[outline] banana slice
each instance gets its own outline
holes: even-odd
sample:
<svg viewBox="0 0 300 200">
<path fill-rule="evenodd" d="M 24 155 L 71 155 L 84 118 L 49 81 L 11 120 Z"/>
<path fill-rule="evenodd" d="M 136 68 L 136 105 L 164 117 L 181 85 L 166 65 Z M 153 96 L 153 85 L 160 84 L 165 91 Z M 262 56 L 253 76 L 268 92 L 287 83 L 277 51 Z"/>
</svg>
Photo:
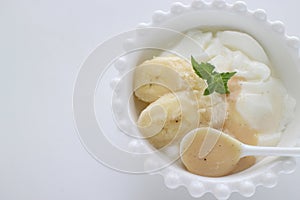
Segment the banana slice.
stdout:
<svg viewBox="0 0 300 200">
<path fill-rule="evenodd" d="M 167 110 L 164 109 L 166 108 L 161 105 L 163 104 L 158 103 L 154 103 L 150 105 L 149 105 L 147 109 L 145 109 L 142 113 L 139 121 L 138 122 L 139 128 L 143 134 L 146 138 L 151 137 L 160 132 L 164 127 L 167 117 Z"/>
<path fill-rule="evenodd" d="M 217 33 L 217 38 L 219 38 L 220 42 L 226 46 L 227 47 L 233 50 L 239 50 L 246 54 L 247 56 L 253 60 L 255 60 L 263 63 L 267 65 L 269 64 L 269 60 L 264 50 L 258 42 L 254 38 L 247 34 L 241 32 L 233 31 L 223 31 Z"/>
<path fill-rule="evenodd" d="M 182 138 L 186 133 L 195 128 L 198 127 L 199 122 L 198 107 L 196 94 L 192 91 L 183 91 L 181 92 L 173 93 L 169 93 L 161 97 L 157 100 L 149 105 L 146 109 L 143 110 L 138 120 L 138 124 L 140 131 L 148 140 L 155 148 L 159 149 L 168 145 L 172 145 L 175 142 Z M 155 112 L 151 111 L 155 108 L 163 110 L 163 112 Z"/>
<path fill-rule="evenodd" d="M 174 92 L 186 90 L 191 89 L 196 90 L 203 91 L 205 87 L 205 82 L 196 75 L 193 70 L 190 64 L 186 61 L 178 57 L 157 57 L 147 61 L 136 67 L 135 72 L 134 83 L 134 87 L 135 95 L 141 100 L 145 102 L 152 102 L 156 100 L 165 94 L 170 92 Z"/>
<path fill-rule="evenodd" d="M 159 149 L 166 146 L 175 144 L 187 133 L 191 130 L 198 127 L 206 127 L 208 126 L 221 129 L 226 118 L 226 104 L 224 100 L 224 97 L 218 94 L 214 94 L 210 96 L 204 96 L 199 91 L 196 90 L 192 91 L 182 91 L 174 93 L 169 93 L 164 95 L 144 109 L 138 119 L 138 125 L 141 132 L 155 148 Z"/>
</svg>

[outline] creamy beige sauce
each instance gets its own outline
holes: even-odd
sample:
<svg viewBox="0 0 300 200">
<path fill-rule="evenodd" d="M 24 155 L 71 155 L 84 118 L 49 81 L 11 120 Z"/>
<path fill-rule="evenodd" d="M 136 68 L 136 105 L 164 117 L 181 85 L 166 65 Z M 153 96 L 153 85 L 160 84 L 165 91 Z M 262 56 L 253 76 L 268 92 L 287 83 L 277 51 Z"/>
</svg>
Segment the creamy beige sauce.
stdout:
<svg viewBox="0 0 300 200">
<path fill-rule="evenodd" d="M 205 141 L 205 138 L 207 133 L 206 129 L 199 129 L 196 133 L 192 139 L 192 141 L 187 141 L 183 150 L 181 158 L 187 170 L 195 174 L 204 176 L 215 177 L 223 176 L 228 174 L 236 168 L 236 164 L 239 160 L 240 156 L 240 145 L 231 141 L 226 137 L 220 137 L 214 147 L 209 154 L 202 158 L 199 158 L 199 149 Z"/>
<path fill-rule="evenodd" d="M 192 142 L 189 142 L 190 145 L 187 146 L 181 158 L 187 170 L 195 174 L 214 177 L 222 176 L 238 172 L 246 169 L 255 164 L 256 159 L 252 156 L 246 157 L 239 159 L 240 151 L 240 147 L 237 145 L 229 141 L 225 137 L 220 137 L 214 147 L 207 156 L 203 158 L 199 158 L 199 153 L 201 146 L 204 141 L 206 133 L 200 133 L 195 135 Z M 245 121 L 236 109 L 236 101 L 241 89 L 240 82 L 244 80 L 243 78 L 235 76 L 228 82 L 228 86 L 231 93 L 227 95 L 226 99 L 228 104 L 227 113 L 227 117 L 225 120 L 224 126 L 222 130 L 225 133 L 230 135 L 240 141 L 246 144 L 253 145 L 257 145 L 257 131 L 251 128 Z"/>
<path fill-rule="evenodd" d="M 228 85 L 229 89 L 231 93 L 229 95 L 228 94 L 226 99 L 228 104 L 228 113 L 227 118 L 224 125 L 223 131 L 237 139 L 243 143 L 251 145 L 257 145 L 258 141 L 258 137 L 257 136 L 258 132 L 249 126 L 249 125 L 236 109 L 236 104 L 237 98 L 241 90 L 241 87 L 240 82 L 245 80 L 243 78 L 236 76 L 234 76 L 229 80 Z M 256 160 L 254 156 L 248 156 L 250 157 L 245 157 L 241 159 L 232 173 L 235 173 L 246 169 L 250 167 L 255 164 Z"/>
</svg>

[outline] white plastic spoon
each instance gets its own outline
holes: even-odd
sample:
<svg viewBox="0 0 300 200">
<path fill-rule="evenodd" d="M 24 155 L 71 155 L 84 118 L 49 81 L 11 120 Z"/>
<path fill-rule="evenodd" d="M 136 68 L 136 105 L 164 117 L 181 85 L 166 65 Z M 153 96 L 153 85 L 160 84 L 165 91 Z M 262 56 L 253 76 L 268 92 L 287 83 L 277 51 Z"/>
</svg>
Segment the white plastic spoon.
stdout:
<svg viewBox="0 0 300 200">
<path fill-rule="evenodd" d="M 180 144 L 180 151 L 181 159 L 188 170 L 196 174 L 208 176 L 222 176 L 227 174 L 231 172 L 239 161 L 242 158 L 246 156 L 253 156 L 257 155 L 264 156 L 300 156 L 300 148 L 292 147 L 288 148 L 284 147 L 271 147 L 253 146 L 244 144 L 230 136 L 218 130 L 211 128 L 199 128 L 193 130 L 186 135 L 182 140 Z M 206 142 L 215 144 L 212 149 L 207 150 L 202 148 L 207 148 Z M 208 137 L 210 141 L 206 141 Z M 203 154 L 204 151 L 207 154 Z"/>
</svg>

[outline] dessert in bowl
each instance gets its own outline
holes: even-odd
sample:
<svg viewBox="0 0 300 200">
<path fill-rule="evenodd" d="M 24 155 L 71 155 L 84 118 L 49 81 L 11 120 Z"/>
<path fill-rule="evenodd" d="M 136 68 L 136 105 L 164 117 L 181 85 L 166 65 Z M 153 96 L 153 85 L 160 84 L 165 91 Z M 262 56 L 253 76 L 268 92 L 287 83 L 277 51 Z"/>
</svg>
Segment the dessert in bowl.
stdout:
<svg viewBox="0 0 300 200">
<path fill-rule="evenodd" d="M 230 135 L 247 144 L 265 146 L 295 146 L 299 127 L 296 122 L 299 118 L 299 108 L 298 104 L 300 95 L 297 90 L 299 70 L 299 59 L 298 54 L 299 40 L 295 37 L 286 36 L 283 23 L 269 21 L 263 10 L 250 11 L 243 2 L 228 4 L 223 1 L 216 1 L 209 3 L 195 1 L 190 5 L 174 4 L 169 12 L 156 11 L 153 17 L 153 21 L 148 24 L 141 24 L 136 36 L 130 39 L 131 48 L 142 43 L 144 47 L 156 43 L 165 43 L 160 52 L 152 55 L 141 53 L 132 77 L 133 91 L 136 98 L 135 106 L 142 101 L 144 105 L 138 109 L 136 118 L 140 134 L 146 138 L 148 147 L 160 151 L 164 158 L 179 158 L 174 163 L 154 173 L 161 174 L 165 179 L 166 185 L 171 188 L 185 186 L 193 197 L 198 197 L 207 192 L 212 192 L 218 199 L 227 199 L 232 192 L 238 192 L 245 196 L 250 196 L 254 194 L 256 186 L 261 185 L 269 187 L 276 185 L 278 173 L 290 173 L 294 165 L 293 158 L 257 157 L 248 157 L 241 159 L 238 164 L 227 169 L 213 169 L 207 164 L 206 170 L 198 166 L 199 160 L 208 162 L 208 157 L 202 157 L 197 156 L 201 147 L 193 149 L 190 157 L 180 153 L 180 143 L 189 132 L 199 127 L 209 127 L 218 129 Z M 212 64 L 216 73 L 237 73 L 227 82 L 230 93 L 224 94 L 213 93 L 205 96 L 205 91 L 208 86 L 204 79 L 198 76 L 190 59 L 193 55 L 197 64 Z M 176 37 L 172 38 L 167 34 L 163 34 L 166 28 L 184 34 L 181 38 Z M 161 28 L 161 30 L 145 37 L 148 28 Z M 146 162 L 145 167 L 148 168 L 156 162 L 153 156 L 150 162 Z M 226 156 L 221 149 L 218 156 L 219 159 Z"/>
<path fill-rule="evenodd" d="M 118 37 L 118 41 L 104 43 L 93 52 L 84 64 L 78 76 L 74 91 L 73 102 L 75 119 L 80 137 L 87 150 L 100 162 L 115 169 L 128 172 L 159 174 L 163 176 L 166 186 L 170 188 L 185 187 L 193 197 L 200 197 L 206 193 L 211 193 L 219 199 L 227 199 L 233 191 L 245 196 L 253 195 L 257 186 L 262 185 L 268 187 L 276 186 L 277 176 L 281 173 L 292 173 L 296 164 L 294 158 L 270 157 L 248 157 L 243 165 L 230 167 L 222 172 L 216 170 L 203 173 L 203 169 L 199 169 L 195 161 L 210 161 L 206 150 L 201 155 L 200 147 L 189 149 L 193 144 L 187 146 L 186 151 L 184 141 L 190 142 L 184 137 L 200 126 L 218 129 L 248 144 L 270 146 L 294 147 L 299 136 L 300 102 L 300 94 L 297 87 L 300 83 L 299 76 L 300 71 L 298 51 L 300 42 L 298 38 L 286 35 L 283 23 L 269 21 L 264 11 L 260 9 L 251 12 L 243 1 L 232 4 L 217 0 L 210 3 L 195 1 L 188 5 L 177 3 L 173 4 L 169 12 L 157 11 L 153 14 L 152 22 L 140 24 L 138 29 L 125 37 Z M 109 53 L 123 52 L 109 46 L 122 43 L 126 37 L 128 41 L 123 42 L 126 52 L 118 59 Z M 202 67 L 209 69 L 211 80 L 200 73 Z M 220 87 L 215 87 L 220 77 L 228 81 Z M 113 59 L 117 60 L 112 67 L 103 68 Z M 195 155 L 193 159 L 184 152 L 189 152 Z M 206 90 L 214 82 L 214 87 Z"/>
<path fill-rule="evenodd" d="M 199 127 L 208 127 L 218 129 L 238 139 L 242 142 L 250 145 L 271 146 L 277 145 L 284 130 L 292 118 L 296 100 L 289 96 L 281 80 L 275 76 L 267 55 L 257 41 L 247 34 L 235 31 L 204 31 L 196 30 L 185 33 L 199 43 L 202 54 L 196 55 L 201 63 L 197 63 L 196 59 L 192 57 L 192 64 L 184 59 L 177 56 L 162 55 L 146 61 L 136 67 L 134 79 L 135 96 L 141 101 L 148 104 L 138 117 L 138 124 L 140 132 L 146 137 L 151 145 L 158 149 L 174 147 L 178 149 L 181 140 L 192 130 Z M 194 158 L 182 155 L 183 163 L 189 171 L 199 175 L 216 176 L 226 175 L 230 173 L 241 171 L 251 166 L 255 163 L 254 157 L 243 158 L 236 166 L 232 166 L 226 171 L 222 166 L 209 167 L 209 159 L 204 155 L 202 159 Z M 190 47 L 184 38 L 175 44 L 172 50 L 188 52 Z M 212 88 L 218 86 L 217 80 L 208 80 L 223 75 L 227 80 L 217 88 Z M 206 136 L 206 143 L 215 143 L 219 138 L 214 139 Z M 207 170 L 203 170 L 197 161 L 204 160 L 204 165 Z M 226 157 L 222 148 L 219 152 L 219 158 Z M 227 87 L 227 92 L 221 92 Z M 209 85 L 205 83 L 206 78 Z M 196 152 L 190 156 L 195 156 Z"/>
</svg>

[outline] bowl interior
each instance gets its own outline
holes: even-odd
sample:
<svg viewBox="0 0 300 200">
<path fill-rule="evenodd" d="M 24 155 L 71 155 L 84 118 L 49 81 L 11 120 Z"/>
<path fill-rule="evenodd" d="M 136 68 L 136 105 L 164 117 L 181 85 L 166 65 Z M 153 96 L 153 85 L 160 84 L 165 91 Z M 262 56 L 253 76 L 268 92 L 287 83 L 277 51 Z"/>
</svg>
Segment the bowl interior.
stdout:
<svg viewBox="0 0 300 200">
<path fill-rule="evenodd" d="M 237 14 L 223 10 L 211 10 L 207 10 L 195 11 L 180 15 L 168 21 L 163 22 L 159 27 L 173 30 L 177 32 L 184 32 L 191 29 L 231 30 L 235 30 L 247 33 L 257 40 L 264 49 L 268 56 L 272 67 L 285 86 L 290 96 L 294 98 L 296 102 L 300 102 L 300 95 L 299 90 L 297 87 L 300 83 L 299 77 L 300 73 L 298 50 L 288 45 L 288 41 L 286 35 L 274 31 L 268 21 L 261 21 L 250 16 Z M 293 119 L 284 132 L 278 146 L 294 146 L 300 134 L 300 124 L 296 122 L 300 121 L 300 109 L 299 104 L 296 104 L 294 120 Z M 152 44 L 165 44 L 165 48 L 175 40 L 176 40 L 175 33 L 172 38 L 167 34 L 161 34 L 161 31 L 157 31 L 146 37 L 145 36 L 141 37 L 137 36 L 137 41 L 146 46 L 156 46 Z M 275 158 L 266 158 L 256 163 L 253 167 L 237 174 L 230 175 L 231 178 L 243 176 L 256 173 L 262 170 L 265 171 L 267 165 L 271 165 Z M 146 52 L 140 51 L 140 53 L 136 55 L 135 61 L 131 60 L 133 64 L 137 65 L 146 60 L 155 56 L 148 51 Z M 179 170 L 183 169 L 182 165 L 176 163 L 175 167 Z M 134 108 L 136 107 L 132 106 L 133 110 L 131 113 L 137 117 Z M 223 179 L 227 179 L 227 177 L 223 177 Z"/>
</svg>

